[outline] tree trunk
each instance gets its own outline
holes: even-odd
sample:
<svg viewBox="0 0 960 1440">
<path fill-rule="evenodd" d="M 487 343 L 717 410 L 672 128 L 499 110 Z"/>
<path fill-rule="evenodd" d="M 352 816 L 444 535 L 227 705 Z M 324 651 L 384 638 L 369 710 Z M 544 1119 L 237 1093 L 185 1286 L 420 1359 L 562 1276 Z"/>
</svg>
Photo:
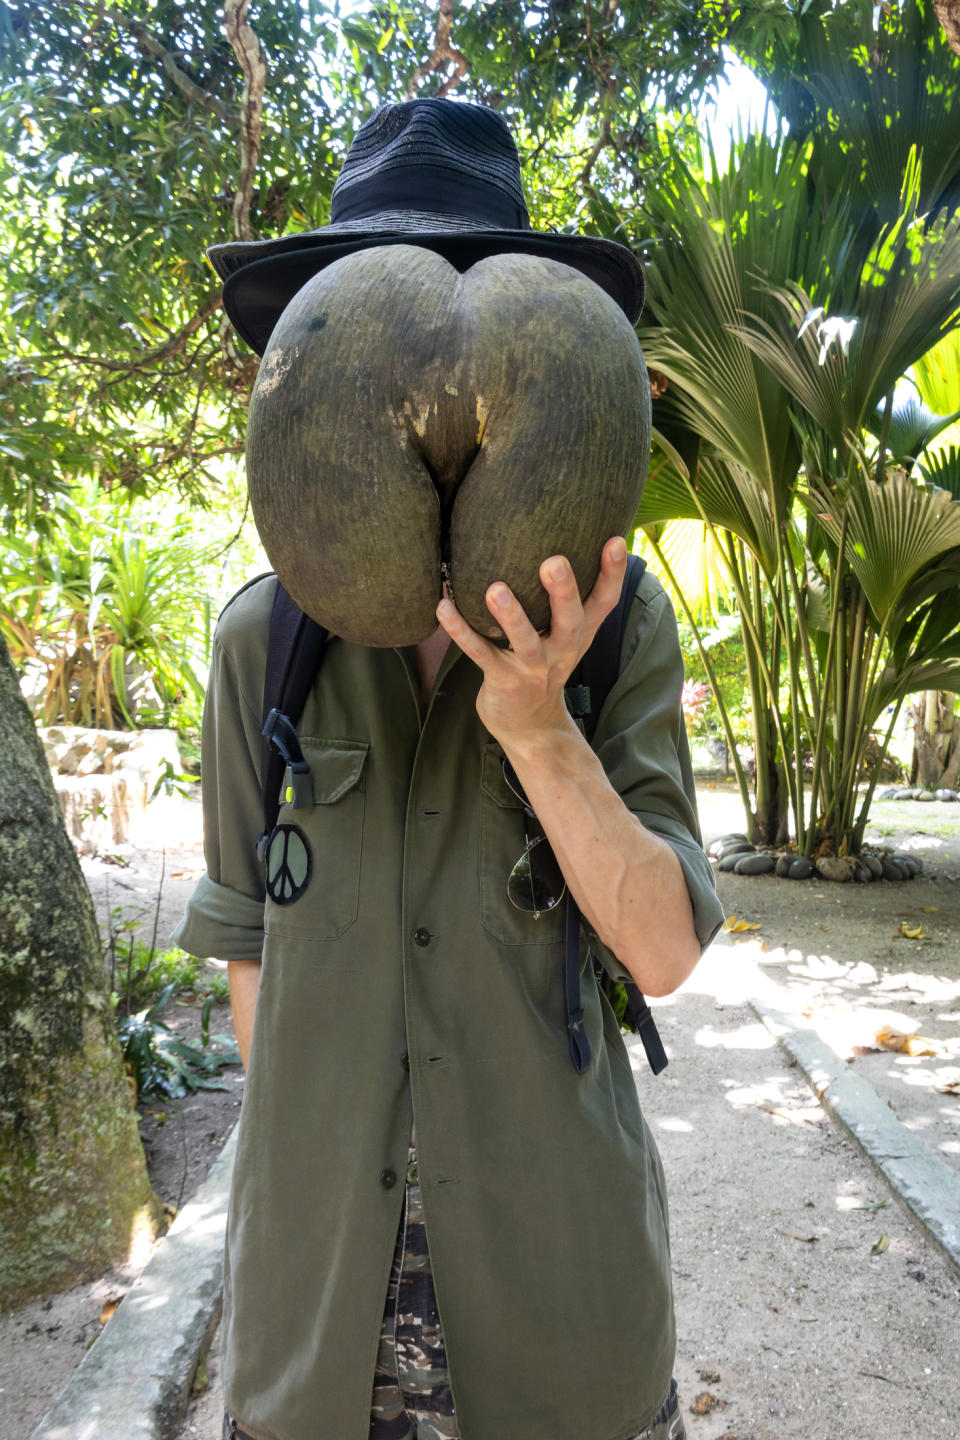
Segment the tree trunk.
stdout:
<svg viewBox="0 0 960 1440">
<path fill-rule="evenodd" d="M 956 788 L 960 771 L 960 726 L 955 712 L 956 696 L 949 692 L 931 690 L 923 693 L 912 707 L 914 727 L 914 750 L 911 768 L 911 782 L 930 788 Z"/>
<path fill-rule="evenodd" d="M 960 0 L 933 0 L 933 7 L 943 30 L 946 40 L 955 53 L 960 54 Z"/>
<path fill-rule="evenodd" d="M 154 1234 L 161 1210 L 150 1186 L 113 1023 L 92 900 L 62 822 L 47 762 L 6 648 L 0 638 L 0 1302 L 13 1305 L 109 1267 L 125 1258 L 134 1235 Z"/>
</svg>

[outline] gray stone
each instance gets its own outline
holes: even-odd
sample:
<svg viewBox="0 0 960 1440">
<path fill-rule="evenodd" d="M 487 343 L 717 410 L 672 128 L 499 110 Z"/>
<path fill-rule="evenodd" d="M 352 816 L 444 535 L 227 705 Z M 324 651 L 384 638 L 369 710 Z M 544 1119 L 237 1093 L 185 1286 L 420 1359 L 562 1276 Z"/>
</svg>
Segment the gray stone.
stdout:
<svg viewBox="0 0 960 1440">
<path fill-rule="evenodd" d="M 921 790 L 915 794 L 915 800 L 919 802 L 933 802 L 934 798 L 934 794 L 931 791 Z"/>
<path fill-rule="evenodd" d="M 882 870 L 883 878 L 892 881 L 902 881 L 905 876 L 905 872 L 900 866 L 890 859 L 884 859 L 882 863 Z"/>
<path fill-rule="evenodd" d="M 895 864 L 899 866 L 905 873 L 906 878 L 913 878 L 921 872 L 922 867 L 921 863 L 915 856 L 894 852 L 891 858 Z"/>
<path fill-rule="evenodd" d="M 853 865 L 853 879 L 855 883 L 871 883 L 874 877 L 872 871 L 859 858 L 854 860 Z"/>
<path fill-rule="evenodd" d="M 722 842 L 717 851 L 717 855 L 721 860 L 732 854 L 743 854 L 754 853 L 755 848 L 752 843 L 741 838 L 730 838 Z"/>
<path fill-rule="evenodd" d="M 838 883 L 845 883 L 850 881 L 852 877 L 852 870 L 850 864 L 841 857 L 827 855 L 819 858 L 816 863 L 816 870 L 823 878 Z"/>
<path fill-rule="evenodd" d="M 859 858 L 861 863 L 870 871 L 874 879 L 882 878 L 883 872 L 881 861 L 874 855 L 870 853 L 863 853 Z"/>
<path fill-rule="evenodd" d="M 758 875 L 770 873 L 774 870 L 776 862 L 773 856 L 763 853 L 741 855 L 737 861 L 734 868 L 737 875 Z"/>
<path fill-rule="evenodd" d="M 792 860 L 787 873 L 788 878 L 792 880 L 803 880 L 811 877 L 814 873 L 814 867 L 810 859 L 805 856 L 799 856 Z"/>
<path fill-rule="evenodd" d="M 893 799 L 896 798 L 898 792 L 896 787 L 888 787 L 877 794 L 876 799 L 880 801 Z"/>
<path fill-rule="evenodd" d="M 901 788 L 896 791 L 892 797 L 894 800 L 913 800 L 917 794 L 913 789 L 907 788 Z"/>
<path fill-rule="evenodd" d="M 792 865 L 794 864 L 796 857 L 789 853 L 784 853 L 779 856 L 776 862 L 775 869 L 776 875 L 781 878 L 785 878 L 788 874 Z"/>
<path fill-rule="evenodd" d="M 934 798 L 939 801 L 952 802 L 956 802 L 960 798 L 957 791 L 949 789 L 941 788 L 934 791 Z"/>
<path fill-rule="evenodd" d="M 740 851 L 735 851 L 725 855 L 720 861 L 718 868 L 721 872 L 728 873 L 732 872 L 740 859 L 743 858 L 744 852 Z"/>
<path fill-rule="evenodd" d="M 708 855 L 719 857 L 725 847 L 736 842 L 750 844 L 747 836 L 740 832 L 731 832 L 714 838 L 710 843 L 707 850 Z"/>
</svg>

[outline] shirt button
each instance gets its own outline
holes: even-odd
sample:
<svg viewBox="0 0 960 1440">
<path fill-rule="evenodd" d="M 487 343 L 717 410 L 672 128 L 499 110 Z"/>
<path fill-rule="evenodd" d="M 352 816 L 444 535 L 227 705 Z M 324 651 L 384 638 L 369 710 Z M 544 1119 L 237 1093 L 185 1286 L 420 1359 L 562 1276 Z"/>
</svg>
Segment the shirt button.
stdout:
<svg viewBox="0 0 960 1440">
<path fill-rule="evenodd" d="M 396 1173 L 392 1168 L 387 1168 L 380 1171 L 379 1180 L 383 1188 L 388 1189 L 392 1188 L 396 1183 L 397 1178 Z"/>
<path fill-rule="evenodd" d="M 409 1071 L 410 1067 L 409 1057 L 408 1052 L 404 1051 L 401 1056 L 401 1064 L 405 1071 Z"/>
<path fill-rule="evenodd" d="M 431 932 L 424 927 L 419 927 L 413 933 L 414 942 L 419 946 L 424 947 L 429 944 L 431 937 Z"/>
</svg>

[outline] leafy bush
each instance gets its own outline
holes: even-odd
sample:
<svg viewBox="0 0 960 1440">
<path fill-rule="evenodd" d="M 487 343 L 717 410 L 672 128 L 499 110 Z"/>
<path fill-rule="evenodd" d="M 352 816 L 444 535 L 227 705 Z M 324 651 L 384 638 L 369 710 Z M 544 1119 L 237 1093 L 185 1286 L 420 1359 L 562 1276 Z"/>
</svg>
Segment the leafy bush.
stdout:
<svg viewBox="0 0 960 1440">
<path fill-rule="evenodd" d="M 246 542 L 231 556 L 238 535 L 224 544 L 221 535 L 227 528 L 218 517 L 197 515 L 161 501 L 132 503 L 127 495 L 104 491 L 92 482 L 83 482 L 57 501 L 59 523 L 22 534 L 0 532 L 0 629 L 17 667 L 28 675 L 43 722 L 113 728 L 172 723 L 194 729 L 198 722 L 213 626 L 219 606 L 236 582 L 235 569 L 252 555 Z"/>
<path fill-rule="evenodd" d="M 176 983 L 171 981 L 162 991 L 154 1004 L 120 1020 L 117 1030 L 124 1062 L 136 1085 L 138 1099 L 152 1092 L 169 1098 L 178 1098 L 201 1089 L 228 1089 L 219 1076 L 223 1067 L 242 1063 L 235 1044 L 227 1035 L 209 1035 L 209 1019 L 214 997 L 209 995 L 203 1006 L 201 1044 L 183 1039 L 157 1018 L 175 993 Z"/>
<path fill-rule="evenodd" d="M 223 1066 L 242 1063 L 234 1042 L 226 1035 L 209 1036 L 210 1015 L 214 1002 L 228 998 L 229 984 L 225 974 L 203 975 L 203 963 L 174 946 L 157 952 L 156 939 L 160 895 L 153 916 L 153 937 L 149 946 L 138 937 L 144 910 L 129 911 L 125 919 L 123 906 L 110 910 L 105 961 L 108 967 L 111 999 L 117 1021 L 117 1032 L 125 1065 L 136 1086 L 137 1098 L 152 1092 L 174 1099 L 200 1088 L 227 1088 L 217 1079 Z M 205 995 L 201 1016 L 201 1043 L 184 1039 L 158 1018 L 175 995 L 192 992 Z"/>
<path fill-rule="evenodd" d="M 131 936 L 125 944 L 119 935 L 113 942 L 117 955 L 111 971 L 111 989 L 116 998 L 115 1003 L 124 1015 L 155 1001 L 171 984 L 176 994 L 192 993 L 220 1001 L 229 998 L 229 984 L 226 976 L 220 973 L 204 974 L 203 963 L 174 946 L 160 952 L 154 952 L 143 942 Z"/>
</svg>

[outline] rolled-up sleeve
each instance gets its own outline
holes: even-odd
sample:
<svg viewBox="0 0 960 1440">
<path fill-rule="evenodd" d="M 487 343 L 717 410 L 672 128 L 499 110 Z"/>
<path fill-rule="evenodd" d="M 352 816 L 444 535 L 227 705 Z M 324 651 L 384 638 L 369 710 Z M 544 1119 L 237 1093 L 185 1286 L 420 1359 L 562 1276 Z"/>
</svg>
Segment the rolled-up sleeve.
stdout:
<svg viewBox="0 0 960 1440">
<path fill-rule="evenodd" d="M 173 940 L 190 954 L 228 961 L 262 959 L 264 892 L 262 869 L 256 855 L 256 838 L 263 824 L 260 778 L 260 716 L 272 582 L 260 579 L 237 596 L 222 614 L 215 635 L 202 729 L 201 768 L 206 874 L 198 883 Z"/>
<path fill-rule="evenodd" d="M 716 893 L 713 874 L 702 846 L 681 703 L 683 664 L 674 612 L 659 582 L 649 574 L 644 576 L 633 605 L 621 655 L 620 672 L 599 717 L 593 745 L 615 790 L 644 826 L 669 843 L 681 864 L 691 901 L 696 932 L 702 947 L 708 945 L 723 923 L 723 912 Z M 593 936 L 590 947 L 615 975 L 624 968 Z"/>
</svg>

